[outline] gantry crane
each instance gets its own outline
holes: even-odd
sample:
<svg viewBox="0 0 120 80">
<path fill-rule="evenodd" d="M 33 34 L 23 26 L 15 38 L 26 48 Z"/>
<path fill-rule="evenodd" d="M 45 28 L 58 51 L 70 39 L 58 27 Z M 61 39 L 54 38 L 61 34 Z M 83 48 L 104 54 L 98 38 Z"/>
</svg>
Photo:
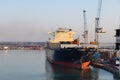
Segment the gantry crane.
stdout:
<svg viewBox="0 0 120 80">
<path fill-rule="evenodd" d="M 103 32 L 102 28 L 100 26 L 100 16 L 101 12 L 102 0 L 99 0 L 98 7 L 97 17 L 95 19 L 95 42 L 98 46 L 99 44 L 99 33 L 106 33 L 104 32 Z"/>
</svg>

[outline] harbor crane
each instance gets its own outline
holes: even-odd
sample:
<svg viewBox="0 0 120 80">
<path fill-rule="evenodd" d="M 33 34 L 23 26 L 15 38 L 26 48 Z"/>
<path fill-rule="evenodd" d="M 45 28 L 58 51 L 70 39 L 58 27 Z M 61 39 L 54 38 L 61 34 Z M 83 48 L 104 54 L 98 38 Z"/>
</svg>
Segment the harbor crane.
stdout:
<svg viewBox="0 0 120 80">
<path fill-rule="evenodd" d="M 100 27 L 100 16 L 101 12 L 102 0 L 99 0 L 98 7 L 97 17 L 95 19 L 95 42 L 98 46 L 99 44 L 99 33 L 106 33 L 102 31 L 104 30 Z"/>
<path fill-rule="evenodd" d="M 85 44 L 88 44 L 88 32 L 87 28 L 86 15 L 86 10 L 83 10 L 84 23 L 84 30 L 83 37 L 85 41 Z"/>
</svg>

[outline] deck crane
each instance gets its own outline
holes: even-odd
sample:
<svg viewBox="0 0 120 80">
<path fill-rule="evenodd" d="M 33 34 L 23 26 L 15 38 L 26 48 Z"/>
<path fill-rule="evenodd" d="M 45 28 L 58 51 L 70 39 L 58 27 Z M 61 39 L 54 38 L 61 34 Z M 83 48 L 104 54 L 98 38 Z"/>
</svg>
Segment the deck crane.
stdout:
<svg viewBox="0 0 120 80">
<path fill-rule="evenodd" d="M 99 0 L 98 8 L 97 17 L 95 19 L 95 42 L 98 46 L 99 44 L 99 33 L 106 33 L 104 32 L 103 32 L 102 28 L 100 26 L 100 16 L 101 12 L 102 0 Z"/>
<path fill-rule="evenodd" d="M 84 31 L 83 35 L 85 42 L 86 45 L 88 42 L 88 32 L 87 28 L 86 15 L 86 10 L 83 10 L 84 23 Z"/>
</svg>

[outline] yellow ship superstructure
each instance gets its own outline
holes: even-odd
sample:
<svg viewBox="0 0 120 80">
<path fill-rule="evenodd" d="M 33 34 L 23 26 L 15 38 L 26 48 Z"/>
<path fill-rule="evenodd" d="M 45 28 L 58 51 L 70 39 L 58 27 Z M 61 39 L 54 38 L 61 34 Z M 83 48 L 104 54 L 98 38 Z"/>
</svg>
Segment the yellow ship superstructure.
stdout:
<svg viewBox="0 0 120 80">
<path fill-rule="evenodd" d="M 75 33 L 75 32 L 71 30 L 73 29 L 60 28 L 55 32 L 50 32 L 49 35 L 50 33 L 53 37 L 53 39 L 49 41 L 51 42 L 49 43 L 53 43 L 66 42 L 70 42 L 74 41 L 73 37 Z"/>
</svg>

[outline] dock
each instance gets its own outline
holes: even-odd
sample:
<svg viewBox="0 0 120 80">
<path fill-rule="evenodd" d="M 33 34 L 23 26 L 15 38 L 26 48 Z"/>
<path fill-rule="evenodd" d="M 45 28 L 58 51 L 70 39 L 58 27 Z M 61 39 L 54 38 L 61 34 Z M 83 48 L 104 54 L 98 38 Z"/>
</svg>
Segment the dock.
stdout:
<svg viewBox="0 0 120 80">
<path fill-rule="evenodd" d="M 120 79 L 120 72 L 119 68 L 116 67 L 116 66 L 109 64 L 106 63 L 98 59 L 94 60 L 92 60 L 91 63 L 91 65 L 95 67 L 100 68 L 109 72 L 119 77 Z"/>
</svg>

